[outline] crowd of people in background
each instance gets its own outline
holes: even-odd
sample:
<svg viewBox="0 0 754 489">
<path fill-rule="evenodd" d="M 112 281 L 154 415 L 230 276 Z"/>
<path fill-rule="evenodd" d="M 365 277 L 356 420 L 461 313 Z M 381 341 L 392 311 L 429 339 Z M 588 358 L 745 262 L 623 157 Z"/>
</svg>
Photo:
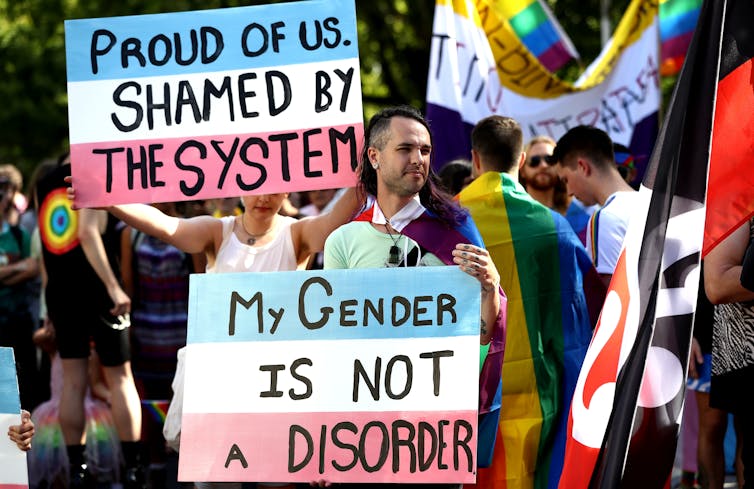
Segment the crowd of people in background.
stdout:
<svg viewBox="0 0 754 489">
<path fill-rule="evenodd" d="M 432 142 L 430 126 L 415 108 L 397 107 L 378 112 L 367 127 L 357 190 L 332 189 L 187 202 L 118 205 L 104 209 L 72 209 L 69 156 L 40 163 L 25 188 L 17 167 L 0 164 L 0 345 L 14 348 L 22 407 L 30 412 L 8 435 L 28 455 L 31 488 L 106 487 L 121 483 L 125 489 L 175 487 L 179 433 L 163 434 L 164 414 L 170 410 L 180 421 L 180 353 L 186 342 L 189 274 L 399 266 L 457 265 L 482 284 L 481 341 L 503 374 L 501 426 L 515 422 L 512 414 L 540 409 L 523 401 L 536 385 L 505 384 L 509 363 L 529 354 L 520 345 L 542 345 L 536 357 L 562 362 L 547 382 L 566 395 L 541 423 L 551 431 L 559 429 L 601 305 L 637 201 L 635 156 L 598 128 L 575 126 L 557 141 L 545 135 L 527 141 L 515 120 L 494 115 L 479 122 L 473 132 L 471 158 L 447 163 L 436 176 L 431 166 Z M 752 448 L 740 441 L 753 437 L 746 401 L 736 394 L 752 377 L 748 348 L 754 336 L 752 271 L 754 220 L 738 229 L 706 258 L 700 289 L 689 381 L 695 395 L 686 396 L 698 411 L 697 461 L 682 487 L 723 488 L 727 469 L 723 446 L 729 411 L 736 414 L 739 442 L 736 459 L 739 484 L 752 479 Z M 494 466 L 504 462 L 496 452 L 515 448 L 532 479 L 543 477 L 543 455 L 524 447 L 528 433 L 503 430 L 490 467 L 479 471 L 478 488 L 498 488 L 506 474 Z M 438 232 L 475 237 L 445 250 L 426 240 L 422 227 Z M 569 324 L 568 356 L 558 356 L 551 350 L 553 324 Z M 546 271 L 554 266 L 573 282 L 555 284 Z M 549 457 L 562 457 L 562 446 L 547 439 Z M 239 484 L 195 482 L 197 487 L 251 487 Z M 490 223 L 513 230 L 504 240 Z M 571 306 L 554 309 L 549 295 Z M 510 318 L 527 317 L 526 331 Z M 517 245 L 517 263 L 508 259 Z M 294 487 L 282 480 L 274 487 Z"/>
</svg>

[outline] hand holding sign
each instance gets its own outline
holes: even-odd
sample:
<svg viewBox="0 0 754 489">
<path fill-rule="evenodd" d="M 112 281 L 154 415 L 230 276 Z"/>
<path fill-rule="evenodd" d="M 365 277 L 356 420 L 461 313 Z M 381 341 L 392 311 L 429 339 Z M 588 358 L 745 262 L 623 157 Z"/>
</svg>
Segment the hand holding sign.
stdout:
<svg viewBox="0 0 754 489">
<path fill-rule="evenodd" d="M 9 428 L 8 435 L 11 441 L 17 445 L 20 450 L 27 451 L 31 449 L 32 443 L 32 439 L 35 433 L 35 427 L 31 419 L 31 414 L 25 410 L 21 410 L 21 424 L 17 425 L 11 425 Z"/>
<path fill-rule="evenodd" d="M 0 427 L 7 428 L 9 440 L 0 443 L 0 487 L 28 487 L 28 475 L 25 451 L 31 447 L 31 439 L 34 433 L 34 426 L 31 422 L 29 412 L 21 410 L 13 349 L 8 347 L 0 347 Z"/>
</svg>

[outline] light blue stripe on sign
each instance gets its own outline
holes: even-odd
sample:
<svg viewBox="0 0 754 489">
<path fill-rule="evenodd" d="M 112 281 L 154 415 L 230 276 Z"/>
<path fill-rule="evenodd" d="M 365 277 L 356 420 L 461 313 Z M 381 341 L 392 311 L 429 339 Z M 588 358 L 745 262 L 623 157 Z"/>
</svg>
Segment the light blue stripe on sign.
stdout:
<svg viewBox="0 0 754 489">
<path fill-rule="evenodd" d="M 480 283 L 454 266 L 433 267 L 285 272 L 255 272 L 224 274 L 195 274 L 191 276 L 189 306 L 188 343 L 259 341 L 418 338 L 478 335 L 480 315 Z"/>
<path fill-rule="evenodd" d="M 0 347 L 0 413 L 8 413 L 19 414 L 21 409 L 14 357 L 13 349 L 9 347 Z"/>
<path fill-rule="evenodd" d="M 354 0 L 310 0 L 298 2 L 198 11 L 91 19 L 69 20 L 65 22 L 67 67 L 68 82 L 110 79 L 131 79 L 141 77 L 213 72 L 307 63 L 358 57 L 358 49 Z M 145 61 L 141 66 L 140 57 Z"/>
</svg>

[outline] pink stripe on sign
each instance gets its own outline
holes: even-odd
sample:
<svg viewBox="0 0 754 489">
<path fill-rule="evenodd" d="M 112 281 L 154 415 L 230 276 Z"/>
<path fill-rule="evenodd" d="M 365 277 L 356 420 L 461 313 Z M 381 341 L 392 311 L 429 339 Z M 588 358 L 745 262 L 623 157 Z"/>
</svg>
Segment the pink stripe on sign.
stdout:
<svg viewBox="0 0 754 489">
<path fill-rule="evenodd" d="M 8 484 L 0 483 L 0 489 L 28 489 L 29 487 L 28 485 L 22 484 Z"/>
<path fill-rule="evenodd" d="M 260 482 L 302 482 L 321 480 L 334 482 L 473 483 L 476 478 L 477 411 L 435 411 L 429 412 L 382 412 L 223 414 L 183 413 L 178 477 L 180 481 L 221 482 L 255 481 Z"/>
<path fill-rule="evenodd" d="M 77 144 L 71 146 L 71 154 L 73 181 L 76 188 L 76 207 L 88 207 L 122 203 L 179 201 L 238 196 L 248 194 L 264 194 L 355 186 L 356 181 L 355 168 L 363 141 L 363 125 L 359 123 L 329 127 L 293 130 L 286 132 L 226 135 Z"/>
</svg>

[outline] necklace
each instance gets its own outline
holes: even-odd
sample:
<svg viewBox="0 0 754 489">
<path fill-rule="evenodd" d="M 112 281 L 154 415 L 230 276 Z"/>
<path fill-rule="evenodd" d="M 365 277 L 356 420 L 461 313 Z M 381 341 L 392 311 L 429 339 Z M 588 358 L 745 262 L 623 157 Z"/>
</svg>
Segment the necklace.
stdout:
<svg viewBox="0 0 754 489">
<path fill-rule="evenodd" d="M 248 245 L 253 246 L 259 238 L 263 237 L 272 231 L 274 224 L 272 226 L 262 233 L 257 235 L 253 234 L 247 230 L 244 219 L 244 217 L 242 214 L 241 219 L 242 227 L 244 231 L 249 237 L 246 241 Z"/>
<path fill-rule="evenodd" d="M 391 224 L 388 218 L 385 216 L 386 225 L 385 228 L 390 238 L 393 243 L 394 244 L 390 246 L 388 258 L 386 265 L 388 267 L 395 267 L 399 265 L 402 257 L 402 253 L 398 245 L 402 235 L 402 232 L 398 232 L 397 238 L 394 238 L 390 230 L 391 226 L 395 229 Z"/>
</svg>

